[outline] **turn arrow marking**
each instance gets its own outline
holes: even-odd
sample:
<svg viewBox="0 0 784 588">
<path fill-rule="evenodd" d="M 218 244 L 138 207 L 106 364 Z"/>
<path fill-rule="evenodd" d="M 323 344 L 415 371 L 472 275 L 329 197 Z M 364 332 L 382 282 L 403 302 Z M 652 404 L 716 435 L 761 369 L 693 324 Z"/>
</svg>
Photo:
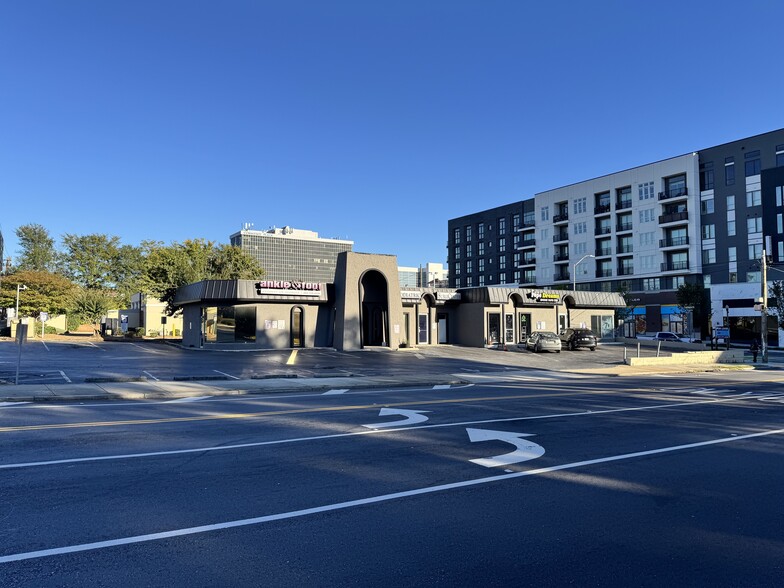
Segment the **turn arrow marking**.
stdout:
<svg viewBox="0 0 784 588">
<path fill-rule="evenodd" d="M 475 442 L 491 440 L 500 440 L 511 444 L 516 447 L 515 451 L 497 456 L 488 458 L 472 459 L 471 462 L 486 467 L 496 467 L 509 465 L 538 458 L 545 454 L 545 449 L 541 446 L 532 442 L 521 438 L 533 435 L 529 434 L 501 431 L 466 428 L 470 441 Z"/>
<path fill-rule="evenodd" d="M 406 417 L 402 420 L 375 424 L 370 424 L 362 425 L 367 428 L 376 429 L 390 427 L 397 427 L 407 425 L 411 425 L 427 421 L 429 419 L 423 414 L 431 411 L 422 411 L 388 408 L 381 408 L 378 416 L 399 415 Z"/>
</svg>

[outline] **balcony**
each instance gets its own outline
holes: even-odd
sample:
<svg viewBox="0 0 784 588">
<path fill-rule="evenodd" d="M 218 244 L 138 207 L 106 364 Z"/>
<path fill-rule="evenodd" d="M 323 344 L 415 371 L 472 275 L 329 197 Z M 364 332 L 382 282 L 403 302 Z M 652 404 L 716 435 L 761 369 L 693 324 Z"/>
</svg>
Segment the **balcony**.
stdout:
<svg viewBox="0 0 784 588">
<path fill-rule="evenodd" d="M 556 224 L 567 222 L 569 217 L 568 216 L 568 212 L 567 212 L 559 214 L 553 216 L 553 223 Z"/>
<path fill-rule="evenodd" d="M 618 276 L 626 276 L 633 275 L 634 271 L 633 272 L 633 267 L 619 267 L 618 270 Z"/>
<path fill-rule="evenodd" d="M 553 242 L 568 241 L 569 237 L 568 231 L 563 231 L 559 233 L 558 233 L 553 236 Z"/>
<path fill-rule="evenodd" d="M 563 271 L 555 274 L 553 280 L 557 282 L 558 281 L 568 281 L 570 280 L 570 276 L 568 271 Z"/>
<path fill-rule="evenodd" d="M 689 265 L 688 261 L 669 261 L 661 264 L 661 272 L 682 271 L 689 269 Z"/>
<path fill-rule="evenodd" d="M 616 227 L 616 232 L 621 232 L 632 231 L 633 229 L 633 223 L 631 222 L 624 222 L 622 223 L 618 223 Z"/>
<path fill-rule="evenodd" d="M 518 248 L 520 249 L 525 248 L 535 247 L 536 245 L 536 240 L 535 238 L 532 238 L 528 239 L 524 239 L 521 244 Z"/>
<path fill-rule="evenodd" d="M 599 226 L 601 227 L 596 227 L 595 231 L 595 235 L 599 235 L 610 234 L 612 230 L 610 226 Z"/>
<path fill-rule="evenodd" d="M 689 236 L 683 236 L 681 237 L 677 237 L 662 239 L 660 241 L 660 248 L 679 247 L 688 246 L 689 242 Z"/>
<path fill-rule="evenodd" d="M 568 261 L 569 257 L 568 253 L 562 253 L 558 254 L 553 255 L 553 261 L 556 262 Z"/>
<path fill-rule="evenodd" d="M 685 197 L 688 196 L 688 189 L 685 187 L 673 189 L 658 193 L 658 199 L 659 201 Z"/>
<path fill-rule="evenodd" d="M 610 202 L 606 204 L 603 204 L 599 205 L 594 208 L 594 214 L 597 215 L 608 213 L 610 212 L 611 208 Z"/>
<path fill-rule="evenodd" d="M 597 269 L 595 273 L 595 277 L 597 278 L 601 278 L 612 277 L 612 269 Z"/>
<path fill-rule="evenodd" d="M 527 230 L 535 228 L 535 221 L 524 221 L 521 225 L 518 230 Z"/>
<path fill-rule="evenodd" d="M 633 245 L 631 244 L 628 244 L 624 245 L 619 245 L 617 249 L 617 254 L 620 255 L 625 254 L 629 254 L 633 253 Z"/>
<path fill-rule="evenodd" d="M 632 204 L 632 200 L 630 199 L 622 199 L 624 200 L 620 200 L 616 201 L 616 210 L 621 210 L 629 208 L 631 208 Z"/>
<path fill-rule="evenodd" d="M 597 248 L 595 251 L 595 256 L 598 257 L 602 257 L 611 256 L 612 254 L 612 247 L 607 247 Z"/>
<path fill-rule="evenodd" d="M 520 265 L 523 266 L 535 265 L 536 263 L 536 258 L 534 257 L 526 257 L 525 259 L 524 257 Z"/>
<path fill-rule="evenodd" d="M 667 214 L 661 215 L 658 220 L 659 224 L 665 224 L 683 221 L 688 221 L 688 211 L 684 211 L 682 212 L 678 212 Z"/>
</svg>

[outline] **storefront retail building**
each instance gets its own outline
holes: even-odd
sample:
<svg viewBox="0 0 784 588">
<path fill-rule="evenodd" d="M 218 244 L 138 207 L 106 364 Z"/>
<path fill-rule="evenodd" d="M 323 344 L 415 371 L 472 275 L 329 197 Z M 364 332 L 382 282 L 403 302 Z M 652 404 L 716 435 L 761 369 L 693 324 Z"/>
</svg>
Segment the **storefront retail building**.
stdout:
<svg viewBox="0 0 784 588">
<path fill-rule="evenodd" d="M 533 198 L 451 219 L 448 223 L 448 259 L 451 287 L 516 284 L 524 288 L 573 288 L 579 291 L 628 292 L 629 305 L 625 335 L 666 330 L 682 333 L 689 332 L 689 313 L 677 305 L 676 292 L 682 284 L 700 284 L 710 291 L 710 328 L 724 324 L 729 307 L 730 326 L 738 322 L 739 333 L 753 334 L 752 320 L 759 336 L 760 313 L 745 293 L 755 288 L 736 285 L 754 284 L 761 291 L 761 258 L 763 248 L 774 268 L 768 275 L 768 282 L 783 278 L 774 266 L 784 263 L 784 128 L 536 194 Z M 776 320 L 769 321 L 771 342 L 775 344 Z"/>
<path fill-rule="evenodd" d="M 268 349 L 312 347 L 329 347 L 341 350 L 353 350 L 372 347 L 400 348 L 425 345 L 452 344 L 480 347 L 521 343 L 533 331 L 558 331 L 569 326 L 588 327 L 604 338 L 614 337 L 615 310 L 625 304 L 617 293 L 499 287 L 453 288 L 400 288 L 396 256 L 343 252 L 338 255 L 334 282 L 303 282 L 294 280 L 208 280 L 188 285 L 178 290 L 175 302 L 183 310 L 183 344 L 191 348 L 219 344 L 245 344 Z"/>
<path fill-rule="evenodd" d="M 320 237 L 317 232 L 292 228 L 288 226 L 280 228 L 274 227 L 264 231 L 254 230 L 247 223 L 243 229 L 229 236 L 231 245 L 238 247 L 257 260 L 265 271 L 265 278 L 272 280 L 293 280 L 301 282 L 332 282 L 334 278 L 338 253 L 353 250 L 353 241 Z"/>
</svg>

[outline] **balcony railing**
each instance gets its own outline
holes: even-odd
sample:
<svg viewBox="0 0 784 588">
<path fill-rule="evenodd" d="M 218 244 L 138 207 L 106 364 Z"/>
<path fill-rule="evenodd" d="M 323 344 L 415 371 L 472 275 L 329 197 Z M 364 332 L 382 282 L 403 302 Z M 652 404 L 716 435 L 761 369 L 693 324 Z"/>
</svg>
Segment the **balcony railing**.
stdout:
<svg viewBox="0 0 784 588">
<path fill-rule="evenodd" d="M 659 192 L 658 197 L 660 201 L 674 198 L 683 197 L 688 195 L 688 191 L 687 187 L 678 188 L 669 190 L 663 192 Z"/>
<path fill-rule="evenodd" d="M 567 232 L 560 232 L 562 233 L 555 234 L 552 241 L 556 242 L 563 241 L 567 241 L 569 237 Z"/>
<path fill-rule="evenodd" d="M 596 257 L 600 257 L 611 256 L 612 254 L 612 248 L 610 247 L 605 247 L 601 248 L 597 248 L 595 251 L 595 255 Z"/>
<path fill-rule="evenodd" d="M 689 265 L 688 261 L 681 261 L 675 262 L 669 261 L 661 264 L 661 271 L 681 271 L 689 269 Z"/>
<path fill-rule="evenodd" d="M 658 220 L 659 224 L 664 224 L 686 220 L 688 220 L 688 211 L 682 211 L 684 212 L 679 212 L 661 215 Z"/>
<path fill-rule="evenodd" d="M 519 247 L 524 248 L 534 247 L 536 244 L 536 240 L 535 238 L 532 238 L 528 239 L 524 239 Z"/>
<path fill-rule="evenodd" d="M 523 258 L 521 265 L 525 266 L 528 265 L 535 265 L 536 263 L 536 258 L 534 257 L 526 257 L 528 258 Z"/>
<path fill-rule="evenodd" d="M 616 227 L 616 232 L 631 231 L 633 228 L 633 223 L 631 222 L 626 222 L 622 223 L 618 223 Z"/>
<path fill-rule="evenodd" d="M 616 210 L 620 210 L 628 208 L 631 208 L 632 204 L 632 200 L 630 199 L 622 199 L 624 200 L 620 200 L 616 201 Z"/>
<path fill-rule="evenodd" d="M 597 269 L 595 275 L 598 278 L 611 277 L 612 275 L 612 269 Z"/>
<path fill-rule="evenodd" d="M 569 215 L 568 217 L 568 213 L 561 213 L 563 214 L 554 215 L 553 218 L 553 223 L 559 223 L 568 221 Z"/>
<path fill-rule="evenodd" d="M 560 272 L 555 274 L 553 280 L 556 281 L 567 281 L 570 279 L 569 272 Z"/>
<path fill-rule="evenodd" d="M 527 230 L 525 229 L 535 228 L 535 221 L 523 221 L 523 222 L 520 227 L 521 230 Z"/>
<path fill-rule="evenodd" d="M 601 214 L 610 212 L 611 208 L 611 206 L 608 202 L 607 204 L 597 205 L 594 209 L 594 213 L 597 214 Z"/>
<path fill-rule="evenodd" d="M 631 267 L 619 267 L 618 270 L 618 276 L 622 276 L 633 275 L 633 268 Z"/>
<path fill-rule="evenodd" d="M 555 254 L 552 259 L 556 262 L 567 261 L 569 260 L 569 255 L 567 254 L 562 253 L 560 254 Z"/>
<path fill-rule="evenodd" d="M 601 227 L 596 227 L 595 231 L 595 235 L 597 235 L 610 234 L 612 230 L 610 226 L 599 226 Z"/>
<path fill-rule="evenodd" d="M 626 244 L 628 245 L 624 245 L 618 246 L 617 250 L 617 254 L 631 254 L 633 251 L 633 245 L 631 244 Z"/>
<path fill-rule="evenodd" d="M 678 237 L 663 239 L 660 240 L 660 248 L 669 247 L 676 247 L 685 246 L 689 244 L 689 236 L 683 236 L 682 237 Z"/>
</svg>

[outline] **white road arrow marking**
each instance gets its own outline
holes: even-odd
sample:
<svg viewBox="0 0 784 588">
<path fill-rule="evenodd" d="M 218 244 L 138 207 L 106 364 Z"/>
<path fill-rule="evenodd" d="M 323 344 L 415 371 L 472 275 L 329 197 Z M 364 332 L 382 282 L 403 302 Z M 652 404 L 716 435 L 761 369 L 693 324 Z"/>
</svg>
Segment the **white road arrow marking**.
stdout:
<svg viewBox="0 0 784 588">
<path fill-rule="evenodd" d="M 407 425 L 411 425 L 427 421 L 429 419 L 422 413 L 430 412 L 432 411 L 420 411 L 389 408 L 381 408 L 378 416 L 399 415 L 406 417 L 402 420 L 383 423 L 371 424 L 362 425 L 365 427 L 372 429 L 377 429 L 389 427 L 397 427 Z"/>
<path fill-rule="evenodd" d="M 471 462 L 486 467 L 490 467 L 505 466 L 538 458 L 545 454 L 545 449 L 541 446 L 533 442 L 522 439 L 522 437 L 527 437 L 533 434 L 517 433 L 501 431 L 466 428 L 470 440 L 473 442 L 492 440 L 500 440 L 511 444 L 516 447 L 515 451 L 505 454 L 489 458 L 472 459 Z"/>
</svg>

